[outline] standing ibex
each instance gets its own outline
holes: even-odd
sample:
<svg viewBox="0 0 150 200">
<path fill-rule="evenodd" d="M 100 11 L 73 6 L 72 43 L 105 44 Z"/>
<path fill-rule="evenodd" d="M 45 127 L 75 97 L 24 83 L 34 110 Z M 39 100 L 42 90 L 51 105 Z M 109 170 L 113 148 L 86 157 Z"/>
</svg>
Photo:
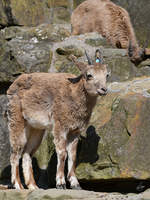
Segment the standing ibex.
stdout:
<svg viewBox="0 0 150 200">
<path fill-rule="evenodd" d="M 97 50 L 95 63 L 93 65 L 87 54 L 86 55 L 88 59 L 88 64 L 79 62 L 72 56 L 74 62 L 81 72 L 81 75 L 77 77 L 75 75 L 66 73 L 38 73 L 24 74 L 17 78 L 7 91 L 7 95 L 9 100 L 8 109 L 8 114 L 10 137 L 10 142 L 12 150 L 10 159 L 11 165 L 11 180 L 14 187 L 21 190 L 23 187 L 20 180 L 19 173 L 19 160 L 22 156 L 22 163 L 25 182 L 28 188 L 33 189 L 37 188 L 33 174 L 31 157 L 39 146 L 43 137 L 45 129 L 52 127 L 52 133 L 54 137 L 54 142 L 57 154 L 57 163 L 56 186 L 58 188 L 66 188 L 64 173 L 64 167 L 66 158 L 68 155 L 68 178 L 71 188 L 80 189 L 78 181 L 75 175 L 75 167 L 76 151 L 79 134 L 85 127 L 87 125 L 90 118 L 93 107 L 95 106 L 98 95 L 105 95 L 107 92 L 106 83 L 106 79 L 108 75 L 106 65 L 102 63 L 102 59 L 99 50 Z"/>
<path fill-rule="evenodd" d="M 113 44 L 115 46 L 119 48 L 124 48 L 128 49 L 128 54 L 130 58 L 131 62 L 132 62 L 136 65 L 150 57 L 150 50 L 145 48 L 140 48 L 137 42 L 133 27 L 132 26 L 128 12 L 124 9 L 116 5 L 112 2 L 109 0 L 86 0 L 77 7 L 74 11 L 71 17 L 72 30 L 72 34 L 74 35 L 83 34 L 87 32 L 93 32 L 95 31 L 99 33 L 103 36 L 107 38 L 107 40 Z"/>
</svg>

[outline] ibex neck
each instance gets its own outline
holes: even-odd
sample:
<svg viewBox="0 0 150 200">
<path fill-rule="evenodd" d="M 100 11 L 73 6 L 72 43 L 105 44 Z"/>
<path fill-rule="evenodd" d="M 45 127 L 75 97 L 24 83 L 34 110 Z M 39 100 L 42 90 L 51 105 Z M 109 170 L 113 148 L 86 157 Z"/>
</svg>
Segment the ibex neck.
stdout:
<svg viewBox="0 0 150 200">
<path fill-rule="evenodd" d="M 91 112 L 92 114 L 92 111 L 94 107 L 96 104 L 97 100 L 97 96 L 93 96 L 89 95 L 85 90 L 86 96 L 87 108 L 90 114 Z"/>
</svg>

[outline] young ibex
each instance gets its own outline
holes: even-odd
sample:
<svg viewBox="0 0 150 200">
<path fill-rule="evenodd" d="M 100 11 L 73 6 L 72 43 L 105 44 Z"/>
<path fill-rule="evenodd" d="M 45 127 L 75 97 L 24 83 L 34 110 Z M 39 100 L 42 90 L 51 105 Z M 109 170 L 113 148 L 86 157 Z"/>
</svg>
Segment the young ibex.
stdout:
<svg viewBox="0 0 150 200">
<path fill-rule="evenodd" d="M 10 142 L 12 150 L 10 159 L 11 165 L 11 180 L 14 187 L 21 190 L 23 187 L 20 180 L 19 173 L 19 160 L 22 156 L 22 164 L 25 183 L 29 189 L 33 189 L 37 188 L 33 174 L 31 157 L 39 146 L 43 137 L 45 129 L 52 127 L 52 133 L 54 137 L 54 143 L 56 148 L 57 158 L 56 188 L 66 188 L 64 173 L 64 167 L 66 158 L 68 155 L 68 178 L 71 188 L 80 189 L 78 181 L 75 175 L 75 169 L 76 151 L 79 134 L 85 127 L 87 125 L 90 118 L 93 107 L 95 106 L 98 95 L 106 95 L 107 92 L 106 81 L 108 74 L 106 66 L 103 62 L 99 49 L 97 50 L 95 63 L 93 65 L 87 54 L 88 64 L 78 62 L 72 55 L 72 59 L 75 63 L 81 72 L 81 75 L 77 77 L 75 75 L 66 73 L 38 73 L 24 74 L 17 78 L 7 91 L 7 95 L 9 100 L 8 109 L 8 114 L 10 137 Z"/>
<path fill-rule="evenodd" d="M 71 18 L 72 30 L 72 34 L 74 35 L 83 34 L 87 32 L 93 32 L 95 31 L 99 33 L 103 36 L 111 43 L 115 46 L 119 48 L 123 48 L 128 49 L 128 54 L 130 58 L 131 62 L 132 62 L 136 65 L 141 64 L 139 63 L 149 58 L 150 58 L 150 50 L 146 49 L 146 45 L 144 48 L 140 48 L 137 42 L 133 27 L 132 26 L 128 12 L 124 9 L 118 6 L 109 0 L 86 0 L 77 7 L 72 14 Z"/>
</svg>

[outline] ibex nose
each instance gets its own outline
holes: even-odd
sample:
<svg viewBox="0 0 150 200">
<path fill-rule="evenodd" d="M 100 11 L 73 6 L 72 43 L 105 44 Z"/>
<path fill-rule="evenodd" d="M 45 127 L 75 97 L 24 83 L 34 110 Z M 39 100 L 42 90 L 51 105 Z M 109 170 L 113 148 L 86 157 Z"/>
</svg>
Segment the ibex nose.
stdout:
<svg viewBox="0 0 150 200">
<path fill-rule="evenodd" d="M 99 93 L 97 94 L 102 95 L 106 95 L 108 90 L 107 89 L 106 87 L 102 87 L 96 91 Z"/>
<path fill-rule="evenodd" d="M 107 93 L 107 88 L 106 87 L 102 87 L 101 90 L 105 93 Z"/>
</svg>

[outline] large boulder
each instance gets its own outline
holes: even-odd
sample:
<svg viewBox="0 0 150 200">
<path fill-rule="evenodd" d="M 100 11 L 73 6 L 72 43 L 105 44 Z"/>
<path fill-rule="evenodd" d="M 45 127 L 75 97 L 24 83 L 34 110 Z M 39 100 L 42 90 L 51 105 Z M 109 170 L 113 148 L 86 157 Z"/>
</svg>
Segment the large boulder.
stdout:
<svg viewBox="0 0 150 200">
<path fill-rule="evenodd" d="M 0 4 L 0 10 L 2 11 L 1 14 L 0 23 L 2 26 L 15 25 L 35 26 L 39 24 L 43 23 L 47 21 L 50 21 L 51 16 L 50 7 L 50 1 L 46 0 L 42 1 L 32 0 L 33 1 L 28 0 L 16 1 L 17 0 L 6 1 L 2 0 Z"/>
<path fill-rule="evenodd" d="M 84 140 L 81 140 L 78 164 L 76 171 L 79 180 L 83 181 L 87 180 L 92 181 L 98 181 L 108 179 L 138 179 L 145 180 L 150 178 L 150 167 L 149 169 L 150 159 L 149 155 L 150 149 L 149 141 L 150 139 L 149 129 L 150 131 L 150 96 L 149 92 L 150 86 L 150 78 L 143 78 L 139 79 L 135 79 L 131 81 L 122 83 L 112 83 L 110 86 L 110 91 L 113 91 L 105 97 L 99 99 L 92 115 L 90 123 L 92 126 L 87 130 L 87 134 L 84 136 Z"/>
<path fill-rule="evenodd" d="M 57 26 L 53 25 L 44 24 L 37 27 L 32 28 L 26 27 L 12 27 L 6 28 L 0 31 L 0 41 L 1 45 L 0 54 L 0 82 L 5 82 L 5 83 L 14 81 L 19 74 L 23 73 L 28 72 L 48 72 L 51 63 L 52 55 L 52 43 L 62 41 L 66 37 L 70 35 L 69 30 L 61 26 Z"/>
</svg>

